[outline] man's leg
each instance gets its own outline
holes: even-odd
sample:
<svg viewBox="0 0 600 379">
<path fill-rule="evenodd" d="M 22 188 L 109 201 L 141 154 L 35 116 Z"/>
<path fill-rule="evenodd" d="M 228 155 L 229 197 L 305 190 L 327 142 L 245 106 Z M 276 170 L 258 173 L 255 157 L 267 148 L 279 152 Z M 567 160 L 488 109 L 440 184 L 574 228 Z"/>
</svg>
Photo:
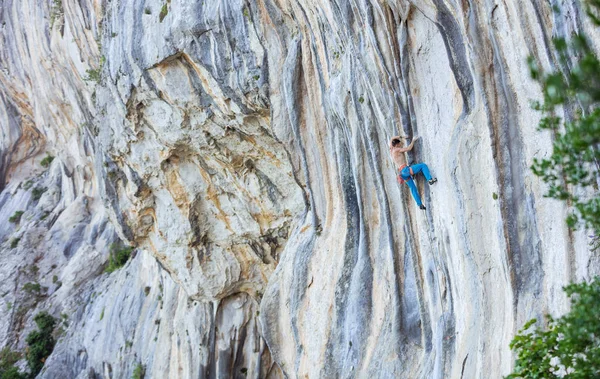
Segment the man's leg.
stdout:
<svg viewBox="0 0 600 379">
<path fill-rule="evenodd" d="M 418 207 L 422 205 L 422 202 L 418 192 L 418 190 L 413 180 L 411 179 L 407 179 L 406 182 L 410 189 L 413 197 L 417 203 Z"/>
<path fill-rule="evenodd" d="M 428 181 L 432 180 L 428 167 L 425 163 L 419 163 L 409 166 L 413 169 L 413 173 L 416 174 L 420 172 L 422 172 L 425 177 Z"/>
</svg>

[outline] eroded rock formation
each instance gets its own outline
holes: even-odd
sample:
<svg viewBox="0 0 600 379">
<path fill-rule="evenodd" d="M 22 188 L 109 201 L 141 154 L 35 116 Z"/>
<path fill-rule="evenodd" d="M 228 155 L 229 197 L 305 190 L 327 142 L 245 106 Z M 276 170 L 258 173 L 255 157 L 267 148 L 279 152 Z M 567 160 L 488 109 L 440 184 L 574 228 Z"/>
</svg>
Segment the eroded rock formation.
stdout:
<svg viewBox="0 0 600 379">
<path fill-rule="evenodd" d="M 535 131 L 539 116 L 528 104 L 541 96 L 539 87 L 530 80 L 525 58 L 533 54 L 546 69 L 557 68 L 550 38 L 584 30 L 598 43 L 597 32 L 587 25 L 579 2 L 466 1 L 174 0 L 156 1 L 82 0 L 4 0 L 0 9 L 0 292 L 0 344 L 22 350 L 35 313 L 45 308 L 60 319 L 60 339 L 40 376 L 47 378 L 130 377 L 136 366 L 143 365 L 148 378 L 236 377 L 502 377 L 513 365 L 507 342 L 528 318 L 567 310 L 562 285 L 595 275 L 600 266 L 587 247 L 586 234 L 566 229 L 564 204 L 544 198 L 545 186 L 528 170 L 533 158 L 550 154 L 552 136 Z M 422 136 L 410 160 L 426 162 L 440 181 L 432 187 L 418 181 L 428 211 L 417 209 L 407 190 L 397 184 L 387 145 L 390 136 Z M 137 248 L 127 266 L 110 274 L 103 272 L 111 245 L 120 240 Z"/>
</svg>

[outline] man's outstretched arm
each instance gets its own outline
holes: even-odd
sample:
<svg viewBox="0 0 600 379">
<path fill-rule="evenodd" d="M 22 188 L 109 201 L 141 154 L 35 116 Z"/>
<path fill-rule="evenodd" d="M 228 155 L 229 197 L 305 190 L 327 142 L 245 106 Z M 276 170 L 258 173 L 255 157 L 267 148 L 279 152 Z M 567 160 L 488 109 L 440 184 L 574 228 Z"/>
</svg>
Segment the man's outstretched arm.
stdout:
<svg viewBox="0 0 600 379">
<path fill-rule="evenodd" d="M 418 136 L 416 137 L 415 137 L 409 145 L 405 148 L 400 149 L 401 152 L 406 152 L 411 151 L 413 147 L 415 142 L 421 137 Z"/>
</svg>

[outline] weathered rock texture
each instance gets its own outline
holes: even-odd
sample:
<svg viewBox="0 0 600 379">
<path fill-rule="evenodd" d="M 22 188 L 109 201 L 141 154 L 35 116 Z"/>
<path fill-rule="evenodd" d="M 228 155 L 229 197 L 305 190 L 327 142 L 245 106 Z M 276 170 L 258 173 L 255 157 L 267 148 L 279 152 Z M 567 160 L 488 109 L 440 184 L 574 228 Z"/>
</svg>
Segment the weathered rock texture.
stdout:
<svg viewBox="0 0 600 379">
<path fill-rule="evenodd" d="M 544 198 L 545 186 L 529 172 L 532 159 L 550 154 L 551 136 L 535 130 L 540 115 L 530 109 L 529 101 L 540 97 L 540 88 L 530 80 L 525 58 L 533 54 L 547 70 L 556 66 L 550 39 L 585 29 L 598 42 L 578 2 L 511 1 L 183 0 L 3 0 L 0 10 L 0 245 L 0 344 L 22 350 L 35 313 L 45 308 L 61 319 L 61 337 L 40 376 L 47 378 L 127 378 L 140 363 L 153 378 L 242 377 L 500 377 L 510 371 L 513 359 L 507 343 L 527 319 L 547 313 L 560 314 L 568 307 L 561 286 L 596 274 L 600 266 L 588 251 L 585 233 L 566 230 L 564 204 Z M 390 136 L 422 136 L 410 159 L 427 163 L 439 181 L 433 188 L 418 181 L 428 211 L 418 211 L 406 188 L 398 186 L 387 146 Z M 119 240 L 136 247 L 134 259 L 113 274 L 103 273 L 111 245 Z M 39 163 L 46 155 L 57 157 L 46 168 Z M 19 222 L 6 221 L 17 211 L 24 211 Z M 40 283 L 37 292 L 25 283 Z"/>
</svg>

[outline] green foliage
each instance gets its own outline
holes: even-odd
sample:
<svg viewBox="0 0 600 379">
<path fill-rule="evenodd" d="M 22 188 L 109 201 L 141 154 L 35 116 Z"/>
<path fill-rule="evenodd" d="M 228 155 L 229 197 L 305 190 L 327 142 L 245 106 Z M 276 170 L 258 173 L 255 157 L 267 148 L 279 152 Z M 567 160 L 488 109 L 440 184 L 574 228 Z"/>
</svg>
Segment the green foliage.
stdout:
<svg viewBox="0 0 600 379">
<path fill-rule="evenodd" d="M 37 275 L 39 272 L 39 267 L 37 265 L 33 264 L 28 266 L 29 272 L 33 275 Z"/>
<path fill-rule="evenodd" d="M 86 70 L 86 77 L 83 79 L 86 81 L 92 81 L 97 83 L 100 82 L 101 78 L 101 70 L 100 68 L 98 69 L 90 69 Z"/>
<path fill-rule="evenodd" d="M 10 217 L 9 217 L 8 221 L 12 223 L 19 223 L 21 219 L 22 214 L 23 216 L 24 211 L 17 211 Z"/>
<path fill-rule="evenodd" d="M 546 329 L 537 329 L 528 333 L 528 329 L 537 321 L 534 319 L 527 322 L 510 343 L 510 348 L 516 351 L 517 358 L 514 372 L 506 379 L 521 378 L 557 378 L 561 377 L 567 379 L 600 377 L 600 371 L 600 304 L 600 277 L 596 277 L 591 283 L 572 284 L 564 288 L 571 301 L 571 311 L 557 320 L 547 315 L 548 324 Z"/>
<path fill-rule="evenodd" d="M 35 377 L 41 370 L 47 357 L 51 354 L 56 342 L 52 334 L 56 323 L 55 318 L 45 312 L 40 312 L 33 318 L 38 327 L 38 330 L 33 331 L 27 336 L 26 341 L 29 346 L 28 347 L 26 356 L 29 367 L 31 371 L 30 376 Z"/>
<path fill-rule="evenodd" d="M 168 7 L 166 3 L 163 5 L 159 14 L 159 20 L 162 24 L 163 19 L 167 16 L 168 12 Z"/>
<path fill-rule="evenodd" d="M 34 318 L 35 323 L 37 324 L 38 330 L 33 331 L 27 336 L 26 341 L 28 345 L 26 357 L 31 371 L 29 374 L 21 373 L 14 365 L 21 357 L 20 353 L 12 351 L 7 347 L 0 351 L 0 379 L 19 379 L 34 378 L 40 371 L 43 366 L 46 359 L 52 351 L 55 345 L 55 341 L 52 335 L 56 322 L 54 318 L 45 312 L 40 312 Z"/>
<path fill-rule="evenodd" d="M 58 17 L 63 13 L 62 0 L 53 0 L 53 1 L 50 12 L 50 27 L 52 28 L 57 18 Z"/>
<path fill-rule="evenodd" d="M 40 165 L 45 168 L 46 168 L 50 165 L 54 158 L 54 157 L 48 154 L 47 156 L 40 161 Z"/>
<path fill-rule="evenodd" d="M 497 193 L 493 192 L 492 197 L 494 200 L 498 200 L 499 197 Z"/>
<path fill-rule="evenodd" d="M 39 200 L 43 194 L 44 193 L 46 192 L 47 188 L 43 187 L 35 187 L 32 191 L 32 199 L 35 201 Z"/>
<path fill-rule="evenodd" d="M 4 371 L 0 370 L 0 379 L 27 379 L 28 377 L 27 375 L 23 374 L 19 371 L 17 367 L 13 366 L 11 366 L 5 370 Z"/>
<path fill-rule="evenodd" d="M 360 96 L 358 100 L 360 104 L 364 103 L 364 97 L 362 96 Z"/>
<path fill-rule="evenodd" d="M 144 10 L 144 13 L 148 15 L 152 14 L 151 13 L 151 9 L 150 7 L 146 7 Z"/>
<path fill-rule="evenodd" d="M 145 367 L 140 363 L 138 363 L 134 369 L 132 377 L 132 379 L 143 379 L 145 375 Z"/>
<path fill-rule="evenodd" d="M 128 260 L 134 247 L 129 246 L 125 246 L 120 243 L 116 243 L 111 245 L 109 257 L 109 263 L 104 272 L 110 273 L 124 266 Z"/>
<path fill-rule="evenodd" d="M 0 351 L 0 379 L 19 379 L 26 378 L 18 370 L 14 365 L 21 358 L 21 354 L 17 352 L 12 351 L 9 347 L 6 347 Z"/>
<path fill-rule="evenodd" d="M 99 64 L 97 69 L 90 69 L 86 70 L 86 77 L 84 77 L 84 80 L 87 81 L 98 83 L 101 81 L 103 68 L 106 61 L 106 57 L 104 55 L 100 57 L 100 59 Z M 101 48 L 99 45 L 99 50 L 101 50 Z"/>
<path fill-rule="evenodd" d="M 34 317 L 34 321 L 40 330 L 41 331 L 49 331 L 51 332 L 56 324 L 56 319 L 52 316 L 50 315 L 46 312 L 40 312 Z"/>
<path fill-rule="evenodd" d="M 104 316 L 105 309 L 103 306 L 103 308 L 100 315 L 99 320 L 100 321 L 102 320 Z"/>
<path fill-rule="evenodd" d="M 13 351 L 8 347 L 3 348 L 5 349 L 0 350 L 0 369 L 4 368 L 6 364 L 7 365 L 12 365 L 16 363 L 20 358 L 21 360 L 21 353 L 14 351 Z"/>
<path fill-rule="evenodd" d="M 600 61 L 589 44 L 587 38 L 582 35 L 574 35 L 570 41 L 555 38 L 554 43 L 561 66 L 572 68 L 550 73 L 541 72 L 536 62 L 530 57 L 529 64 L 532 78 L 542 84 L 544 99 L 543 104 L 535 103 L 534 108 L 544 113 L 539 125 L 540 130 L 550 130 L 555 137 L 552 155 L 546 159 L 535 159 L 532 168 L 533 172 L 549 185 L 549 190 L 546 196 L 565 201 L 572 205 L 573 210 L 567 218 L 567 223 L 572 229 L 581 226 L 594 230 L 597 243 L 600 232 L 600 195 L 598 191 L 598 183 L 600 152 Z M 600 0 L 587 1 L 587 11 L 596 25 L 600 25 L 600 20 L 594 16 L 600 12 Z M 556 108 L 562 106 L 575 110 L 575 114 L 565 120 L 556 115 Z M 576 64 L 570 63 L 570 56 L 578 57 Z M 594 196 L 582 196 L 578 194 L 592 192 Z"/>
<path fill-rule="evenodd" d="M 32 185 L 34 183 L 30 180 L 28 180 L 22 184 L 22 188 L 25 190 L 28 190 Z"/>
<path fill-rule="evenodd" d="M 31 282 L 29 282 L 23 285 L 23 290 L 29 293 L 30 294 L 40 294 L 41 290 L 41 287 L 39 283 Z"/>
<path fill-rule="evenodd" d="M 20 240 L 20 238 L 14 238 L 11 240 L 10 247 L 13 249 L 17 247 Z"/>
</svg>

